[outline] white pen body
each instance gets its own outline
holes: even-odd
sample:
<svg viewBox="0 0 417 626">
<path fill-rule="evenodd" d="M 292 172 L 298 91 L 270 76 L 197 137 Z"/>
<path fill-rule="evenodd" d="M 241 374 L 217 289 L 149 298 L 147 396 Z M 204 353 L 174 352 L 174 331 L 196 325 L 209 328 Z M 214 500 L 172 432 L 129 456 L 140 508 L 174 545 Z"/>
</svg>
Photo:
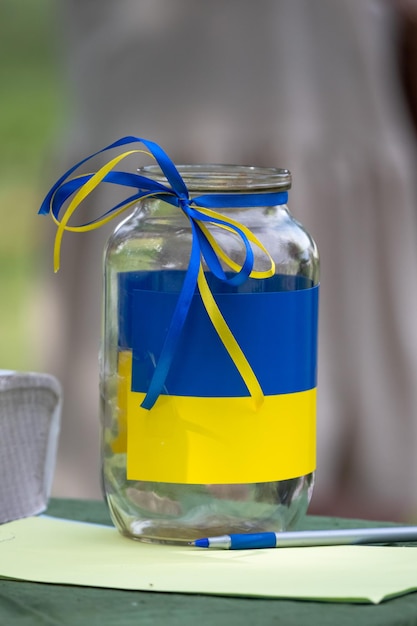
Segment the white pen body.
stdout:
<svg viewBox="0 0 417 626">
<path fill-rule="evenodd" d="M 208 538 L 194 542 L 195 546 L 216 549 L 223 549 L 227 550 L 242 549 L 286 547 L 306 547 L 357 544 L 383 544 L 401 542 L 417 542 L 417 527 L 413 526 L 388 527 L 343 529 L 286 532 L 274 533 L 270 532 L 262 533 L 234 534 Z"/>
</svg>

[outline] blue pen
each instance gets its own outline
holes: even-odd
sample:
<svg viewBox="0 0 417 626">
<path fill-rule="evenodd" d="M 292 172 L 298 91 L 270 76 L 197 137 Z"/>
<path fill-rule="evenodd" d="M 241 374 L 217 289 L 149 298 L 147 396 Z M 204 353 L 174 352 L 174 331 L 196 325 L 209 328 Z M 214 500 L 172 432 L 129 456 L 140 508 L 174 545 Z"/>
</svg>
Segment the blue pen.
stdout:
<svg viewBox="0 0 417 626">
<path fill-rule="evenodd" d="M 417 526 L 395 526 L 393 527 L 363 528 L 328 530 L 284 532 L 277 533 L 273 532 L 238 534 L 233 534 L 215 537 L 198 539 L 190 543 L 195 547 L 204 548 L 233 550 L 286 547 L 299 547 L 356 544 L 386 544 L 398 542 L 417 542 Z"/>
</svg>

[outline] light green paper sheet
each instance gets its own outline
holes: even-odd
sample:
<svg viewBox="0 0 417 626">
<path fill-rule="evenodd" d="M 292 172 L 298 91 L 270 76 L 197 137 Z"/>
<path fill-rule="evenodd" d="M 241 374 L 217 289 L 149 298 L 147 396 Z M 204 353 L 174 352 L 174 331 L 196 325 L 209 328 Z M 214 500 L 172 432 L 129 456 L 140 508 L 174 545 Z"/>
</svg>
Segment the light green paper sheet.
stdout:
<svg viewBox="0 0 417 626">
<path fill-rule="evenodd" d="M 38 582 L 150 591 L 257 597 L 269 597 L 333 601 L 378 603 L 385 598 L 403 594 L 417 589 L 417 550 L 411 547 L 359 546 L 340 546 L 231 551 L 209 551 L 196 548 L 152 545 L 133 541 L 123 537 L 113 528 L 109 527 L 57 519 L 44 516 L 27 518 L 0 526 L 0 576 Z"/>
</svg>

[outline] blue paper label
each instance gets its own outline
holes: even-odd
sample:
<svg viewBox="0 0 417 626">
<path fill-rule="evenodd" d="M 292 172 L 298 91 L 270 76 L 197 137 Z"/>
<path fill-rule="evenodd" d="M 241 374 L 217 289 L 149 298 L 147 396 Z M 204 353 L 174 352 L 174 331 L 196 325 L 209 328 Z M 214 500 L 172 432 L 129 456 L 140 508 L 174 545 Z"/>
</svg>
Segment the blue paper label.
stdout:
<svg viewBox="0 0 417 626">
<path fill-rule="evenodd" d="M 263 280 L 250 280 L 238 288 L 232 288 L 208 276 L 213 294 L 225 320 L 244 353 L 261 385 L 264 395 L 288 394 L 316 388 L 317 368 L 318 286 L 312 287 L 310 280 L 303 277 L 277 276 Z M 133 350 L 132 377 L 132 392 L 146 392 L 158 360 L 177 300 L 183 277 L 183 272 L 133 272 L 120 275 L 119 339 L 120 347 Z M 240 375 L 212 325 L 198 293 L 195 293 L 162 393 L 175 396 L 214 397 L 248 397 L 248 391 Z"/>
</svg>

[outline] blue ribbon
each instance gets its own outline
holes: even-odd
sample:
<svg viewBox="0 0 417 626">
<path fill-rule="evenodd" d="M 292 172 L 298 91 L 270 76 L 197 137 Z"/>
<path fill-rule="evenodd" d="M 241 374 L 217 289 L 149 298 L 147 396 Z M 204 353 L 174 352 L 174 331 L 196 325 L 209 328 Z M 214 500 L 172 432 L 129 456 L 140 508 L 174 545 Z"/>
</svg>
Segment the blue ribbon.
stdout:
<svg viewBox="0 0 417 626">
<path fill-rule="evenodd" d="M 143 144 L 153 156 L 167 179 L 168 186 L 138 174 L 113 170 L 104 177 L 103 182 L 137 189 L 135 193 L 111 208 L 105 213 L 87 224 L 94 224 L 125 206 L 130 206 L 133 202 L 151 194 L 172 205 L 179 207 L 189 219 L 192 233 L 192 245 L 188 267 L 162 351 L 147 392 L 141 406 L 146 409 L 151 409 L 163 389 L 196 287 L 202 257 L 210 271 L 220 280 L 233 285 L 239 285 L 246 281 L 253 269 L 254 257 L 250 242 L 243 231 L 237 226 L 224 219 L 209 217 L 198 209 L 241 208 L 282 205 L 287 203 L 288 196 L 287 192 L 231 193 L 213 193 L 201 195 L 191 199 L 185 183 L 171 159 L 159 145 L 151 141 L 133 136 L 127 136 L 116 141 L 80 161 L 59 178 L 49 191 L 42 203 L 38 214 L 52 214 L 58 222 L 60 213 L 66 201 L 95 175 L 90 173 L 68 179 L 79 167 L 97 155 L 112 149 L 139 142 Z M 246 250 L 245 260 L 240 270 L 231 277 L 226 275 L 216 254 L 198 222 L 208 222 L 215 225 L 226 225 L 240 237 Z"/>
</svg>

